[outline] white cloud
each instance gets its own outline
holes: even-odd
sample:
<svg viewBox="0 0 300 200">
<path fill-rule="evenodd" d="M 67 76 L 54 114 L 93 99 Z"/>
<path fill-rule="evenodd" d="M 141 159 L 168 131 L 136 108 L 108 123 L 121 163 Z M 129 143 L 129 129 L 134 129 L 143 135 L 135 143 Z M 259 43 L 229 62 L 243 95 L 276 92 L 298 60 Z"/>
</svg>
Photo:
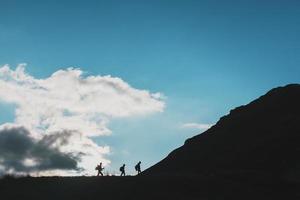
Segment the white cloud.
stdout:
<svg viewBox="0 0 300 200">
<path fill-rule="evenodd" d="M 157 93 L 151 93 L 146 90 L 135 89 L 120 78 L 108 76 L 84 76 L 84 72 L 77 68 L 69 68 L 65 70 L 59 70 L 54 73 L 48 78 L 40 79 L 34 77 L 25 72 L 25 68 L 26 64 L 21 64 L 14 70 L 7 65 L 0 67 L 0 100 L 17 105 L 16 106 L 14 125 L 21 126 L 29 130 L 31 136 L 37 139 L 41 139 L 45 134 L 49 135 L 67 130 L 75 134 L 69 139 L 72 140 L 72 145 L 64 145 L 62 148 L 64 152 L 73 151 L 78 151 L 84 149 L 87 156 L 82 157 L 81 167 L 93 169 L 95 164 L 100 160 L 95 157 L 102 159 L 104 163 L 109 164 L 108 160 L 104 159 L 102 155 L 109 153 L 109 147 L 99 147 L 90 137 L 94 136 L 109 135 L 111 132 L 107 126 L 111 119 L 141 115 L 145 115 L 163 111 L 165 106 L 163 94 Z M 84 146 L 90 147 L 85 149 Z"/>
<path fill-rule="evenodd" d="M 201 130 L 205 130 L 209 129 L 212 125 L 213 124 L 209 124 L 195 123 L 184 123 L 186 124 L 182 124 L 181 127 L 182 128 L 197 129 Z"/>
</svg>

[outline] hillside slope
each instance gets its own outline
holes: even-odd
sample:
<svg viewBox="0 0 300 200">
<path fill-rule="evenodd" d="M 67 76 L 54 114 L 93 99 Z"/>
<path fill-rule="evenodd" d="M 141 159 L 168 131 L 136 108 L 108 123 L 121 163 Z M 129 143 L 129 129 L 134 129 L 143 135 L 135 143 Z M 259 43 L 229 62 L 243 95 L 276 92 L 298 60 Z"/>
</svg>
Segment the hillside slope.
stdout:
<svg viewBox="0 0 300 200">
<path fill-rule="evenodd" d="M 163 160 L 144 172 L 144 175 L 181 175 L 211 174 L 223 172 L 226 173 L 260 173 L 264 174 L 269 173 L 282 177 L 289 178 L 300 178 L 300 94 L 300 84 L 294 84 L 273 89 L 266 94 L 250 103 L 230 111 L 228 115 L 221 118 L 216 125 L 203 133 L 187 140 L 183 146 L 173 151 Z"/>
</svg>

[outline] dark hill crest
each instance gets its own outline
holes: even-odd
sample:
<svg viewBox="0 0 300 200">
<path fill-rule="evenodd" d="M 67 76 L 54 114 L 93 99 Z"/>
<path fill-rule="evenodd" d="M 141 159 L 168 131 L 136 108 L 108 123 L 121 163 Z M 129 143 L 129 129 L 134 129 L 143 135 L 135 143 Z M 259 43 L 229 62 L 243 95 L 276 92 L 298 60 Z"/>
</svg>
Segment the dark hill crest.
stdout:
<svg viewBox="0 0 300 200">
<path fill-rule="evenodd" d="M 175 174 L 179 175 L 196 174 L 214 173 L 222 171 L 239 172 L 245 172 L 274 173 L 280 176 L 285 176 L 289 174 L 300 173 L 300 84 L 291 84 L 286 86 L 273 89 L 262 96 L 246 105 L 235 108 L 227 115 L 221 118 L 213 127 L 201 134 L 188 139 L 183 146 L 170 153 L 167 157 L 157 164 L 147 170 L 144 174 L 153 175 L 166 175 Z"/>
</svg>

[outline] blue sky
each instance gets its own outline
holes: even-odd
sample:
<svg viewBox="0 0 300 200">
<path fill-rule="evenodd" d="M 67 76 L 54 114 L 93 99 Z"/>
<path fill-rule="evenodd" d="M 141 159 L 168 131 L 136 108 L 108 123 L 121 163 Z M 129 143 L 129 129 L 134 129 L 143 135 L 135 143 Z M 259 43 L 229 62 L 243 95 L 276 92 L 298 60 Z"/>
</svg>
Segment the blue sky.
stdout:
<svg viewBox="0 0 300 200">
<path fill-rule="evenodd" d="M 121 78 L 135 88 L 164 93 L 165 97 L 166 107 L 163 113 L 158 113 L 147 116 L 111 120 L 108 126 L 112 131 L 111 136 L 102 136 L 95 139 L 96 143 L 109 145 L 112 149 L 112 154 L 107 157 L 113 162 L 109 170 L 116 170 L 125 161 L 129 167 L 141 159 L 144 167 L 148 167 L 160 160 L 173 149 L 183 144 L 185 139 L 201 132 L 201 130 L 179 128 L 182 123 L 197 123 L 212 124 L 232 108 L 249 102 L 274 87 L 300 81 L 300 38 L 300 2 L 291 0 L 257 1 L 252 0 L 230 1 L 194 1 L 190 0 L 180 1 L 155 0 L 149 1 L 99 1 L 29 1 L 0 0 L 0 65 L 8 64 L 13 67 L 20 63 L 27 63 L 26 72 L 37 78 L 48 77 L 57 70 L 69 67 L 78 67 L 90 75 L 110 75 Z M 14 120 L 14 106 L 1 103 L 0 123 Z"/>
</svg>

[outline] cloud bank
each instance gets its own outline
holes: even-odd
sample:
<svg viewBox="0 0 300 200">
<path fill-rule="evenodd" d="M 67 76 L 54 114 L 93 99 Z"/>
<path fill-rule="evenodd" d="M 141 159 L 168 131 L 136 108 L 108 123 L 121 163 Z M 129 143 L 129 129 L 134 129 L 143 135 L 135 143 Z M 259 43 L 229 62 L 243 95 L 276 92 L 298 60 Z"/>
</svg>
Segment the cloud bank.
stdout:
<svg viewBox="0 0 300 200">
<path fill-rule="evenodd" d="M 105 156 L 109 151 L 109 146 L 98 146 L 92 139 L 92 137 L 107 135 L 112 134 L 107 126 L 109 122 L 115 118 L 120 118 L 134 116 L 145 115 L 158 112 L 163 112 L 165 104 L 160 93 L 150 93 L 149 91 L 136 89 L 131 86 L 120 78 L 108 76 L 86 76 L 83 71 L 77 68 L 69 68 L 65 70 L 58 70 L 49 77 L 42 79 L 36 78 L 25 72 L 25 64 L 21 64 L 14 70 L 7 65 L 0 67 L 0 100 L 7 103 L 13 103 L 16 107 L 15 116 L 15 120 L 13 124 L 0 126 L 0 143 L 9 145 L 9 141 L 16 139 L 18 144 L 22 140 L 26 141 L 29 146 L 22 150 L 30 153 L 19 154 L 14 152 L 14 148 L 6 148 L 6 152 L 11 151 L 11 156 L 4 155 L 0 150 L 0 169 L 10 170 L 16 172 L 33 171 L 37 171 L 50 173 L 51 171 L 69 169 L 76 170 L 83 169 L 83 172 L 90 173 L 94 172 L 94 167 L 100 160 L 106 165 L 110 162 Z M 43 150 L 51 155 L 55 155 L 70 164 L 67 167 L 51 160 L 46 161 L 41 159 L 38 155 L 32 153 L 38 146 L 40 149 L 43 145 Z M 44 166 L 43 163 L 49 163 L 49 166 Z M 15 161 L 14 158 L 21 158 Z M 15 165 L 9 163 L 15 163 Z"/>
<path fill-rule="evenodd" d="M 36 140 L 30 136 L 29 131 L 22 127 L 17 127 L 5 125 L 0 128 L 0 165 L 2 166 L 0 169 L 0 174 L 9 173 L 19 172 L 28 173 L 33 171 L 60 170 L 66 169 L 67 170 L 79 170 L 77 163 L 79 160 L 79 155 L 72 153 L 64 153 L 60 151 L 58 147 L 55 147 L 54 143 L 59 141 L 62 144 L 68 142 L 68 138 L 70 135 L 66 132 L 59 134 L 56 133 L 50 136 L 44 135 L 41 140 Z M 53 136 L 55 138 L 53 141 Z"/>
</svg>

